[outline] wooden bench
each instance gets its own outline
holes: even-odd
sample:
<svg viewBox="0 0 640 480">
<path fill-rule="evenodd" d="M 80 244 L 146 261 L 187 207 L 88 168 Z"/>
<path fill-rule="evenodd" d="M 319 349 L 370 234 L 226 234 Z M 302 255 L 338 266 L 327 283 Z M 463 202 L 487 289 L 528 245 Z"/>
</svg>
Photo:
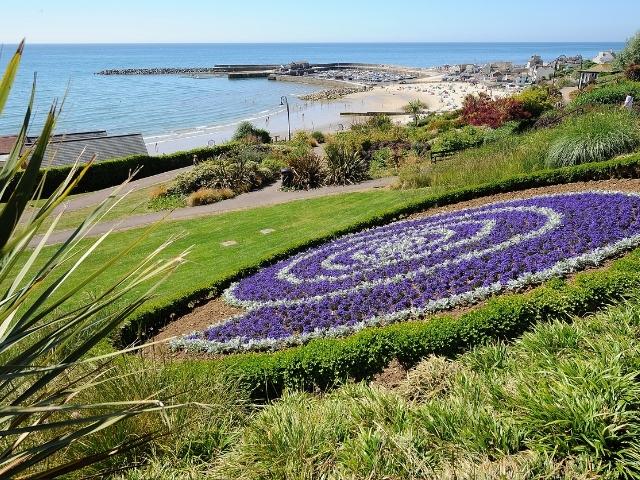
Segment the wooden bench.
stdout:
<svg viewBox="0 0 640 480">
<path fill-rule="evenodd" d="M 457 151 L 458 150 L 453 150 L 451 149 L 449 150 L 431 151 L 430 155 L 431 163 L 435 163 L 440 160 L 444 160 L 443 159 L 454 155 Z"/>
</svg>

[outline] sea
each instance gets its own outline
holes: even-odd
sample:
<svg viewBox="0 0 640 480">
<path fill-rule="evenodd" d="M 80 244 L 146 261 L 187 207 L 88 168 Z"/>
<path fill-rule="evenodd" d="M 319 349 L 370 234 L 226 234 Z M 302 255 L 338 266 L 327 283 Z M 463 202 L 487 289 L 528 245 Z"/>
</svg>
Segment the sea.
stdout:
<svg viewBox="0 0 640 480">
<path fill-rule="evenodd" d="M 316 62 L 354 62 L 424 67 L 458 63 L 486 63 L 492 61 L 510 61 L 524 64 L 532 54 L 539 54 L 546 60 L 552 60 L 563 54 L 592 58 L 601 50 L 620 50 L 624 43 L 608 42 L 583 43 L 402 43 L 238 44 L 27 44 L 18 78 L 4 112 L 0 116 L 0 134 L 15 134 L 22 122 L 31 88 L 33 76 L 37 74 L 36 107 L 31 133 L 36 132 L 54 99 L 65 99 L 57 131 L 68 132 L 107 130 L 110 134 L 141 133 L 146 136 L 186 132 L 194 129 L 232 124 L 241 120 L 261 118 L 279 109 L 281 96 L 286 96 L 295 103 L 297 96 L 319 90 L 317 86 L 271 81 L 264 79 L 229 80 L 225 77 L 197 78 L 186 76 L 99 76 L 95 72 L 113 68 L 184 67 L 206 67 L 218 64 L 284 64 L 297 60 Z M 3 45 L 0 54 L 0 68 L 2 72 L 16 45 Z"/>
</svg>

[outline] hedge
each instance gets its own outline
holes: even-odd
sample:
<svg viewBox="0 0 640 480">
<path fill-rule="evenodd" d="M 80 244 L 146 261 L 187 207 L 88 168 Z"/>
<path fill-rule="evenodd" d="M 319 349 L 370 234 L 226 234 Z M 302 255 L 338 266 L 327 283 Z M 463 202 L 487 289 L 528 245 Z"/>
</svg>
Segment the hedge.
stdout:
<svg viewBox="0 0 640 480">
<path fill-rule="evenodd" d="M 341 384 L 350 379 L 357 380 L 368 379 L 380 372 L 395 358 L 408 369 L 429 355 L 452 357 L 490 341 L 512 339 L 519 336 L 536 323 L 556 319 L 569 320 L 573 317 L 597 312 L 614 302 L 618 302 L 640 292 L 640 250 L 636 250 L 628 256 L 615 262 L 607 269 L 581 273 L 570 283 L 557 279 L 526 293 L 503 295 L 490 300 L 487 304 L 458 317 L 438 316 L 425 321 L 414 321 L 367 329 L 346 338 L 315 340 L 306 345 L 279 352 L 243 354 L 225 357 L 218 361 L 193 361 L 179 367 L 206 373 L 227 375 L 240 380 L 240 385 L 251 393 L 255 399 L 263 400 L 277 397 L 286 389 L 324 390 Z"/>
<path fill-rule="evenodd" d="M 624 158 L 551 170 L 544 170 L 531 174 L 514 176 L 506 180 L 438 195 L 428 195 L 419 201 L 357 223 L 346 228 L 308 242 L 302 242 L 298 245 L 266 258 L 252 266 L 238 271 L 227 278 L 208 285 L 194 285 L 191 290 L 168 302 L 150 302 L 144 306 L 116 332 L 113 341 L 119 347 L 127 346 L 147 339 L 172 320 L 190 312 L 194 307 L 217 296 L 232 283 L 254 273 L 259 269 L 296 254 L 309 248 L 320 245 L 336 237 L 389 223 L 415 213 L 431 208 L 448 205 L 485 196 L 554 185 L 584 181 L 629 178 L 640 178 L 640 154 Z"/>
<path fill-rule="evenodd" d="M 136 155 L 97 162 L 90 166 L 87 172 L 73 192 L 75 194 L 90 192 L 118 185 L 125 181 L 134 170 L 141 168 L 135 178 L 139 179 L 192 165 L 194 155 L 201 159 L 226 153 L 237 147 L 237 143 L 228 143 L 219 146 L 195 149 L 155 157 L 147 155 Z M 45 176 L 42 197 L 49 197 L 69 174 L 72 166 L 54 167 L 41 170 L 40 179 Z M 16 185 L 20 178 L 20 172 L 14 179 L 11 185 Z M 6 198 L 14 188 L 10 187 L 5 194 Z"/>
</svg>

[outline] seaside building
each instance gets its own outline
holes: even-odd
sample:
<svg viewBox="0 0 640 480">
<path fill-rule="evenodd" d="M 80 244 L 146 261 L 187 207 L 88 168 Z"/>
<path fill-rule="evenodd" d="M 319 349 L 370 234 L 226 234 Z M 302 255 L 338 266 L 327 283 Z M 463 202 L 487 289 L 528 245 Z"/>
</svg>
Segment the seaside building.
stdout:
<svg viewBox="0 0 640 480">
<path fill-rule="evenodd" d="M 42 164 L 46 166 L 60 166 L 73 164 L 79 157 L 81 161 L 87 162 L 95 155 L 97 161 L 101 161 L 134 155 L 148 155 L 142 134 L 108 135 L 106 131 L 101 131 L 82 132 L 56 135 L 51 137 Z M 0 162 L 6 159 L 16 141 L 17 136 L 2 136 L 0 140 Z M 33 146 L 38 138 L 33 136 L 28 136 L 25 140 L 25 149 Z"/>
</svg>

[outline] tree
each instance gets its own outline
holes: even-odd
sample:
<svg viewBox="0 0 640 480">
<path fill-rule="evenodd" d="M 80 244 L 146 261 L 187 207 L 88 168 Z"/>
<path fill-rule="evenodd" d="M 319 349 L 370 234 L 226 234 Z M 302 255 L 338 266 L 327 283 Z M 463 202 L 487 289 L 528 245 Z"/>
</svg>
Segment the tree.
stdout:
<svg viewBox="0 0 640 480">
<path fill-rule="evenodd" d="M 618 55 L 615 62 L 616 67 L 623 70 L 632 65 L 636 64 L 640 64 L 640 31 L 628 40 L 624 48 Z"/>
<path fill-rule="evenodd" d="M 407 104 L 404 108 L 404 112 L 411 114 L 413 118 L 415 126 L 418 126 L 421 113 L 427 108 L 427 105 L 420 100 L 413 100 Z"/>
</svg>

